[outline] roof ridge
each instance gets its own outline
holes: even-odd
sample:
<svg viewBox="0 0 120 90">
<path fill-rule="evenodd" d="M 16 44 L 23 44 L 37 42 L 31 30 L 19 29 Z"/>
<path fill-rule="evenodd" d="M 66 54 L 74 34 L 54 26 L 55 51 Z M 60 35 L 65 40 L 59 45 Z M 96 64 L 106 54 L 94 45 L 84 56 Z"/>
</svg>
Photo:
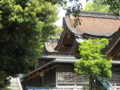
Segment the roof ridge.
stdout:
<svg viewBox="0 0 120 90">
<path fill-rule="evenodd" d="M 78 15 L 83 16 L 91 17 L 100 18 L 105 18 L 108 19 L 106 18 L 111 19 L 120 19 L 120 14 L 119 16 L 112 14 L 99 12 L 87 11 L 80 11 L 80 14 Z M 67 12 L 66 15 L 71 15 L 71 14 Z"/>
</svg>

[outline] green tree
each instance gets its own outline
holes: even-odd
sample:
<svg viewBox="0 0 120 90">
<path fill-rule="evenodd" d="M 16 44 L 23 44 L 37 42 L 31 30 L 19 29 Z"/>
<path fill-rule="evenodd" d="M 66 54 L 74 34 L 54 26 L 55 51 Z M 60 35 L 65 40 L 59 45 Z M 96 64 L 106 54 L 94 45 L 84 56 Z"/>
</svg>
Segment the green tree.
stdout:
<svg viewBox="0 0 120 90">
<path fill-rule="evenodd" d="M 109 9 L 113 14 L 118 15 L 120 14 L 120 0 L 93 0 L 93 2 L 104 5 L 108 5 L 109 7 Z"/>
<path fill-rule="evenodd" d="M 93 84 L 97 82 L 96 81 L 97 77 L 107 78 L 111 77 L 112 73 L 110 69 L 111 69 L 112 63 L 111 65 L 111 60 L 110 60 L 104 55 L 102 55 L 101 50 L 102 49 L 108 44 L 108 40 L 106 39 L 91 39 L 87 40 L 84 40 L 84 41 L 80 43 L 79 49 L 81 57 L 81 59 L 75 63 L 75 71 L 77 74 L 84 75 L 88 75 L 90 80 L 89 85 L 90 83 L 90 90 L 94 89 L 93 88 Z"/>
<path fill-rule="evenodd" d="M 91 5 L 87 5 L 90 6 L 91 9 L 89 10 L 93 11 L 102 12 L 106 12 L 108 9 L 109 13 L 112 13 L 117 16 L 120 14 L 120 2 L 119 4 L 120 1 L 118 0 L 90 0 L 91 1 L 94 3 L 91 8 Z M 73 15 L 75 18 L 74 26 L 76 27 L 76 26 L 81 24 L 81 20 L 79 19 L 81 10 L 82 10 L 82 6 L 80 2 L 79 1 L 81 0 L 74 0 L 75 2 L 73 6 L 67 8 L 68 13 L 73 14 Z M 62 0 L 61 2 L 65 1 L 66 0 Z M 88 1 L 90 1 L 88 0 L 86 0 Z"/>
<path fill-rule="evenodd" d="M 113 14 L 118 15 L 120 14 L 120 2 L 119 4 L 120 0 L 85 0 L 87 1 L 91 1 L 95 3 L 100 4 L 104 6 L 105 4 L 105 6 L 109 6 L 109 12 L 110 10 Z M 71 13 L 75 14 L 73 15 L 78 15 L 82 9 L 82 6 L 80 2 L 79 1 L 81 0 L 73 0 L 77 2 L 73 5 L 75 6 L 70 7 L 71 9 Z M 68 0 L 45 0 L 51 2 L 54 4 L 59 3 L 57 4 L 66 5 L 66 1 Z M 101 8 L 102 8 L 102 7 L 101 6 Z"/>
<path fill-rule="evenodd" d="M 96 3 L 87 3 L 84 9 L 82 10 L 88 11 L 101 12 L 108 13 L 109 11 L 109 6 L 105 5 L 103 5 Z"/>
<path fill-rule="evenodd" d="M 43 43 L 48 39 L 50 35 L 54 34 L 56 27 L 54 24 L 54 23 L 57 19 L 57 8 L 53 3 L 46 0 L 0 0 L 0 73 L 0 77 L 4 75 L 2 74 L 5 74 L 5 78 L 4 76 L 1 81 L 0 79 L 0 85 L 2 81 L 3 83 L 3 78 L 5 82 L 7 76 L 13 76 L 13 77 L 20 73 L 25 73 L 29 71 L 35 64 L 35 63 L 40 56 L 41 53 L 43 48 Z"/>
<path fill-rule="evenodd" d="M 56 31 L 55 29 L 54 35 L 50 35 L 50 38 L 53 39 L 59 39 L 62 31 L 63 30 L 61 26 L 56 26 Z"/>
</svg>

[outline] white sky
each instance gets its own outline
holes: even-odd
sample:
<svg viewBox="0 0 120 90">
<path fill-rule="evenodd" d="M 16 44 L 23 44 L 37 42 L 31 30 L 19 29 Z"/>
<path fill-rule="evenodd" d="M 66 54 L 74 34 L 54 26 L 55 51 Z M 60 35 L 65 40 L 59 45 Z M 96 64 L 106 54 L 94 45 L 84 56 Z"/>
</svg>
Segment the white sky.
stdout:
<svg viewBox="0 0 120 90">
<path fill-rule="evenodd" d="M 56 25 L 61 26 L 62 26 L 63 21 L 63 17 L 64 17 L 66 12 L 67 11 L 63 10 L 62 6 L 59 10 L 58 16 L 60 19 L 56 22 L 55 23 Z M 86 5 L 86 0 L 80 0 L 81 4 L 82 3 L 84 9 L 85 3 Z"/>
</svg>

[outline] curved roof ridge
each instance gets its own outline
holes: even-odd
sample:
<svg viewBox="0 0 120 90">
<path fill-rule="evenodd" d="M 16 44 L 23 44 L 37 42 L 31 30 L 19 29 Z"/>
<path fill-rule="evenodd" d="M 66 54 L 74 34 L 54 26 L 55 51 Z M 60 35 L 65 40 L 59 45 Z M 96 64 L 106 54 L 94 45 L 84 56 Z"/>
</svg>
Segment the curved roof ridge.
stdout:
<svg viewBox="0 0 120 90">
<path fill-rule="evenodd" d="M 93 17 L 80 16 L 80 18 L 79 18 L 81 21 L 81 25 L 76 25 L 78 26 L 74 27 L 74 19 L 70 17 L 72 16 L 67 15 L 64 17 L 65 21 L 65 22 L 67 26 L 72 33 L 79 34 L 87 34 L 95 36 L 104 36 L 108 37 L 112 35 L 113 33 L 117 31 L 120 26 L 120 19 L 110 19 L 112 18 L 107 19 L 103 18 Z"/>
</svg>

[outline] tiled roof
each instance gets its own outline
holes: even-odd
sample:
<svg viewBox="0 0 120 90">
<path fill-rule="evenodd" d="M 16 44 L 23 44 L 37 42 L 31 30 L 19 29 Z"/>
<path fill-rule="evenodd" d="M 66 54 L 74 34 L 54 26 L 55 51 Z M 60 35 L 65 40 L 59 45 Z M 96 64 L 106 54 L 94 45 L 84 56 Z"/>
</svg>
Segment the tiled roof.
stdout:
<svg viewBox="0 0 120 90">
<path fill-rule="evenodd" d="M 117 20 L 116 16 L 111 16 L 111 19 L 109 14 L 108 16 L 110 17 L 105 16 L 107 17 L 103 17 L 103 14 L 101 17 L 101 14 L 96 14 L 96 18 L 93 13 L 93 17 L 92 14 L 86 16 L 86 13 L 85 15 L 81 15 L 80 17 L 81 23 L 81 25 L 79 25 L 76 27 L 74 27 L 74 21 L 73 17 L 72 17 L 69 15 L 65 16 L 65 21 L 68 27 L 73 33 L 78 34 L 82 34 L 86 33 L 91 35 L 102 36 L 109 36 L 113 34 L 113 33 L 117 31 L 120 26 L 120 21 L 119 17 Z"/>
</svg>

